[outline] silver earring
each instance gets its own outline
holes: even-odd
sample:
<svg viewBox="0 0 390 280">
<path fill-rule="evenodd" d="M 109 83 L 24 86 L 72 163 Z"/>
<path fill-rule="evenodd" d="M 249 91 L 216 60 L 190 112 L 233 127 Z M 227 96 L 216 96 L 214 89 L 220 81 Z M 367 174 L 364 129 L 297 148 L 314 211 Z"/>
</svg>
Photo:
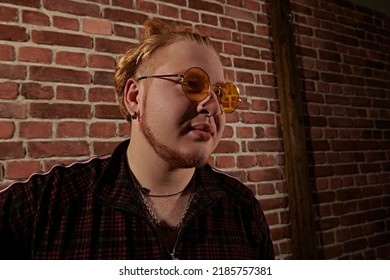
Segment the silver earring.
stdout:
<svg viewBox="0 0 390 280">
<path fill-rule="evenodd" d="M 137 120 L 137 113 L 136 112 L 129 114 L 131 115 L 131 119 L 135 120 L 136 118 Z"/>
</svg>

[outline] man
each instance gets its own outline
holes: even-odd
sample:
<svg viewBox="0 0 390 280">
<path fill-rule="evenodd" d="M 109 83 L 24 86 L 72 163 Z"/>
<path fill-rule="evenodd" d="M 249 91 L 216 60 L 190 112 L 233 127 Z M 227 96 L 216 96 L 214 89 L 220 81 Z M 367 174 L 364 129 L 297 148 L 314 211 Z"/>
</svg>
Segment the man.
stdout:
<svg viewBox="0 0 390 280">
<path fill-rule="evenodd" d="M 0 254 L 2 258 L 46 259 L 270 259 L 274 257 L 268 226 L 261 210 L 251 191 L 236 179 L 213 169 L 207 164 L 209 157 L 219 142 L 225 125 L 225 114 L 235 111 L 239 100 L 238 88 L 232 83 L 225 83 L 223 68 L 218 55 L 209 39 L 184 26 L 171 26 L 155 20 L 148 20 L 145 25 L 145 35 L 138 46 L 128 51 L 119 61 L 115 75 L 116 89 L 122 113 L 131 123 L 131 139 L 120 144 L 110 157 L 93 158 L 86 162 L 65 166 L 58 166 L 44 174 L 35 174 L 26 182 L 13 184 L 0 193 Z"/>
</svg>

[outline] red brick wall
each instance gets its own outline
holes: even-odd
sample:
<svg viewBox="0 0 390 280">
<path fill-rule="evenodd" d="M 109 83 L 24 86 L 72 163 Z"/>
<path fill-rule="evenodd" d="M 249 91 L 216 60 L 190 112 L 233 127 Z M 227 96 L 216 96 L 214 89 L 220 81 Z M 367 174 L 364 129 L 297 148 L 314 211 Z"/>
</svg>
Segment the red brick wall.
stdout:
<svg viewBox="0 0 390 280">
<path fill-rule="evenodd" d="M 192 23 L 201 31 L 213 37 L 222 53 L 222 59 L 230 79 L 237 81 L 242 91 L 240 110 L 229 116 L 223 139 L 211 161 L 216 166 L 238 177 L 248 185 L 258 197 L 267 216 L 278 258 L 289 258 L 291 254 L 287 191 L 283 178 L 283 146 L 279 124 L 279 110 L 267 1 L 201 1 L 147 1 L 101 0 L 79 1 L 51 0 L 3 0 L 0 4 L 0 187 L 16 179 L 24 178 L 36 170 L 46 170 L 58 162 L 67 163 L 96 154 L 109 153 L 117 143 L 128 137 L 129 127 L 119 114 L 112 84 L 115 61 L 135 39 L 145 19 L 150 16 Z M 320 257 L 325 258 L 390 258 L 390 135 L 389 18 L 343 1 L 294 0 L 292 6 L 305 113 Z"/>
<path fill-rule="evenodd" d="M 348 1 L 314 1 L 296 0 L 292 6 L 296 33 L 298 58 L 305 104 L 308 146 L 310 151 L 311 173 L 313 180 L 313 194 L 317 215 L 317 230 L 323 258 L 345 258 L 360 259 L 389 258 L 390 252 L 390 22 L 388 17 L 361 7 L 355 7 Z"/>
</svg>

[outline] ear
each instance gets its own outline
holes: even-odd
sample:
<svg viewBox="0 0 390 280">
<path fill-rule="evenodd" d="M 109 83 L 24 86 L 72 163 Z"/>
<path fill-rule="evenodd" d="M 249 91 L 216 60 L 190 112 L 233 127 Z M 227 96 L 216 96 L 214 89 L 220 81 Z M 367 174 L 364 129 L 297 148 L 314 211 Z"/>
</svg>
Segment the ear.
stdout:
<svg viewBox="0 0 390 280">
<path fill-rule="evenodd" d="M 128 112 L 132 115 L 138 112 L 138 92 L 139 94 L 138 88 L 138 84 L 136 80 L 132 78 L 131 78 L 127 80 L 124 91 L 124 102 Z"/>
</svg>

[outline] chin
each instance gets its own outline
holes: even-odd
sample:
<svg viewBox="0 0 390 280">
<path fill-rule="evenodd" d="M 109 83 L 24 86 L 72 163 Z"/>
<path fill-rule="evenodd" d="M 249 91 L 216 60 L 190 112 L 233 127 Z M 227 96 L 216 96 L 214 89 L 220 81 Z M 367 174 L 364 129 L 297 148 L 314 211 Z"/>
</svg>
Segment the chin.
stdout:
<svg viewBox="0 0 390 280">
<path fill-rule="evenodd" d="M 184 154 L 177 153 L 174 157 L 169 157 L 171 158 L 167 161 L 171 164 L 170 165 L 176 168 L 197 168 L 202 167 L 208 163 L 209 158 L 210 157 L 202 154 L 191 153 L 186 155 Z"/>
</svg>

